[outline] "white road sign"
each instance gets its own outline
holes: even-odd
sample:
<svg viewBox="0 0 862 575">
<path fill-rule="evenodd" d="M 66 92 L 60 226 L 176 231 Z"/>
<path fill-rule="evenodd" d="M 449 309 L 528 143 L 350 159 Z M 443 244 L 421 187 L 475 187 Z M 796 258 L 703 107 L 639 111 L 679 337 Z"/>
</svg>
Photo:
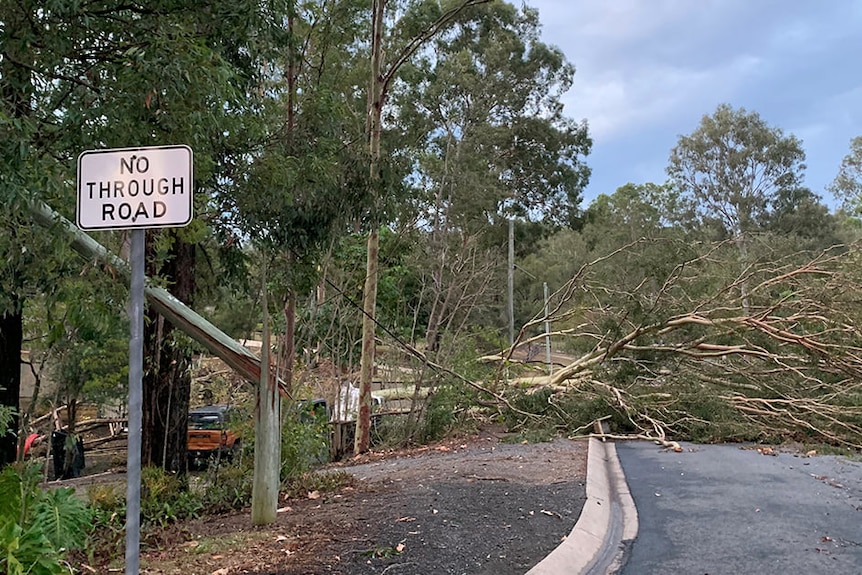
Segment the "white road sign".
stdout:
<svg viewBox="0 0 862 575">
<path fill-rule="evenodd" d="M 112 230 L 142 228 L 183 227 L 192 220 L 193 190 L 193 176 L 192 149 L 185 145 L 85 151 L 78 157 L 77 204 L 77 226 L 84 230 Z"/>
</svg>

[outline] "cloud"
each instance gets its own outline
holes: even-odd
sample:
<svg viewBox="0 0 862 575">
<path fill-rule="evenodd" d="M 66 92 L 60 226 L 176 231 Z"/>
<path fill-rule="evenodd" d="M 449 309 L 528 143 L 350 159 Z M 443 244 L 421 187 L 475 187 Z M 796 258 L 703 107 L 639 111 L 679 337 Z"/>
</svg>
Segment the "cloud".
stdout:
<svg viewBox="0 0 862 575">
<path fill-rule="evenodd" d="M 801 138 L 808 157 L 808 184 L 817 192 L 832 178 L 851 138 L 862 134 L 862 78 L 856 72 L 855 55 L 862 52 L 862 2 L 811 2 L 803 0 L 625 0 L 578 2 L 571 0 L 526 0 L 539 10 L 545 42 L 560 47 L 577 70 L 572 88 L 562 97 L 568 117 L 587 120 L 595 144 L 591 158 L 594 191 L 608 192 L 628 181 L 662 178 L 663 165 L 679 134 L 691 133 L 703 115 L 711 113 L 722 102 L 760 113 L 765 121 Z"/>
<path fill-rule="evenodd" d="M 705 98 L 713 102 L 712 107 L 732 96 L 735 88 L 758 70 L 763 61 L 744 50 L 724 51 L 695 50 L 695 44 L 712 44 L 717 21 L 731 17 L 743 4 L 737 1 L 718 4 L 670 0 L 571 3 L 558 0 L 543 0 L 537 3 L 545 29 L 543 36 L 549 43 L 560 45 L 577 70 L 574 85 L 563 99 L 568 116 L 587 119 L 594 139 L 599 143 L 664 122 L 682 111 L 697 118 L 712 109 L 704 109 L 700 101 Z"/>
<path fill-rule="evenodd" d="M 593 74 L 588 70 L 563 98 L 567 115 L 588 118 L 592 137 L 598 142 L 608 141 L 625 134 L 643 130 L 655 125 L 666 124 L 669 118 L 689 119 L 692 115 L 697 118 L 706 113 L 711 113 L 718 104 L 731 98 L 737 87 L 759 72 L 763 61 L 751 55 L 741 55 L 714 68 L 700 69 L 687 68 L 652 62 L 626 70 L 610 70 Z M 709 108 L 703 109 L 703 101 L 712 102 Z"/>
<path fill-rule="evenodd" d="M 565 44 L 578 45 L 586 48 L 597 43 L 604 50 L 613 52 L 655 37 L 661 30 L 682 24 L 692 13 L 697 11 L 697 3 L 675 0 L 652 0 L 648 2 L 633 0 L 606 2 L 573 2 L 569 0 L 543 0 L 529 3 L 538 7 L 547 37 L 563 39 Z"/>
</svg>

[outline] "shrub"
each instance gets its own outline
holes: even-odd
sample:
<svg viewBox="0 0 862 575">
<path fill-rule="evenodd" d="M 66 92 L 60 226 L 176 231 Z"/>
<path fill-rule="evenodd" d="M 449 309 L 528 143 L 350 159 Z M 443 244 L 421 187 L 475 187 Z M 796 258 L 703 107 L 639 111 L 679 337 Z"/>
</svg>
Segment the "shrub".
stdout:
<svg viewBox="0 0 862 575">
<path fill-rule="evenodd" d="M 282 428 L 282 450 L 281 477 L 283 481 L 289 478 L 296 477 L 329 460 L 329 428 L 328 419 L 324 409 L 311 413 L 293 410 L 285 416 Z"/>
<path fill-rule="evenodd" d="M 230 465 L 211 468 L 205 477 L 200 494 L 203 511 L 207 513 L 221 513 L 235 509 L 240 509 L 248 505 L 251 500 L 253 477 L 253 469 L 250 468 L 250 464 L 242 465 L 239 461 Z M 251 458 L 245 460 L 250 463 Z"/>
<path fill-rule="evenodd" d="M 164 526 L 179 520 L 197 517 L 204 506 L 199 497 L 189 489 L 185 481 L 175 474 L 156 467 L 144 467 L 141 474 L 141 508 L 143 523 Z"/>
<path fill-rule="evenodd" d="M 95 484 L 88 487 L 87 494 L 90 509 L 93 515 L 93 529 L 87 545 L 88 562 L 93 563 L 96 556 L 118 557 L 122 555 L 125 539 L 125 526 L 126 506 L 124 485 L 107 483 L 105 484 Z"/>
<path fill-rule="evenodd" d="M 426 443 L 444 438 L 463 423 L 458 414 L 463 412 L 466 407 L 475 404 L 475 395 L 472 390 L 463 385 L 453 384 L 445 384 L 437 388 L 429 398 L 425 414 L 424 423 L 417 438 L 420 443 Z"/>
</svg>

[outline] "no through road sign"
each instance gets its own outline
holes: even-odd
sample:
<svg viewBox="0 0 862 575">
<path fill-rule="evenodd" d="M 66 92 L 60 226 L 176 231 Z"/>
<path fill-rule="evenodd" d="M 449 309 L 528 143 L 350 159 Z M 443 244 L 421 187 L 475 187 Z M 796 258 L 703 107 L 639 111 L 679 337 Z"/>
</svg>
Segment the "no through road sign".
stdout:
<svg viewBox="0 0 862 575">
<path fill-rule="evenodd" d="M 78 159 L 77 202 L 77 225 L 84 230 L 110 230 L 142 228 L 183 227 L 192 220 L 193 185 L 192 150 L 186 145 L 84 151 Z"/>
</svg>

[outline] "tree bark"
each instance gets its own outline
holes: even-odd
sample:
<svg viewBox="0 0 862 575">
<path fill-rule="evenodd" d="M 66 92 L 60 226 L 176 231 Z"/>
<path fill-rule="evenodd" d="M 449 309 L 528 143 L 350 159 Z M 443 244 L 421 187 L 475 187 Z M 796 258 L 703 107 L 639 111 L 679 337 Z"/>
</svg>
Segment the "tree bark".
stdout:
<svg viewBox="0 0 862 575">
<path fill-rule="evenodd" d="M 143 416 L 142 465 L 159 466 L 170 472 L 184 473 L 187 469 L 187 422 L 190 398 L 191 376 L 190 372 L 191 354 L 177 339 L 178 332 L 171 322 L 160 318 L 158 313 L 150 308 L 145 325 L 145 364 L 143 388 Z M 175 297 L 188 305 L 192 304 L 194 290 L 195 246 L 181 240 L 174 232 L 170 232 L 174 237 L 169 257 L 160 271 L 160 275 L 171 280 L 170 291 Z"/>
<path fill-rule="evenodd" d="M 368 98 L 367 130 L 369 138 L 370 183 L 372 190 L 374 204 L 371 229 L 368 235 L 366 273 L 363 296 L 362 346 L 360 364 L 359 407 L 354 446 L 354 453 L 359 454 L 368 450 L 370 445 L 371 405 L 371 389 L 375 356 L 375 326 L 378 277 L 379 227 L 377 219 L 380 196 L 379 164 L 382 124 L 382 110 L 384 93 L 382 33 L 383 35 L 385 0 L 373 0 L 372 13 L 371 75 Z"/>
<path fill-rule="evenodd" d="M 296 361 L 296 310 L 297 300 L 295 292 L 291 290 L 288 295 L 283 311 L 284 315 L 285 325 L 284 341 L 282 362 L 283 370 L 279 370 L 279 376 L 285 384 L 287 388 L 288 395 L 292 395 L 293 389 L 292 383 L 293 381 L 294 368 Z"/>
<path fill-rule="evenodd" d="M 360 368 L 359 409 L 357 416 L 357 425 L 354 444 L 354 454 L 360 454 L 368 450 L 370 446 L 371 400 L 371 388 L 373 376 L 376 349 L 375 342 L 375 322 L 374 315 L 376 303 L 379 247 L 379 233 L 375 228 L 369 235 L 367 246 L 366 278 L 364 288 L 363 308 L 364 312 L 362 327 L 362 350 Z"/>
</svg>

